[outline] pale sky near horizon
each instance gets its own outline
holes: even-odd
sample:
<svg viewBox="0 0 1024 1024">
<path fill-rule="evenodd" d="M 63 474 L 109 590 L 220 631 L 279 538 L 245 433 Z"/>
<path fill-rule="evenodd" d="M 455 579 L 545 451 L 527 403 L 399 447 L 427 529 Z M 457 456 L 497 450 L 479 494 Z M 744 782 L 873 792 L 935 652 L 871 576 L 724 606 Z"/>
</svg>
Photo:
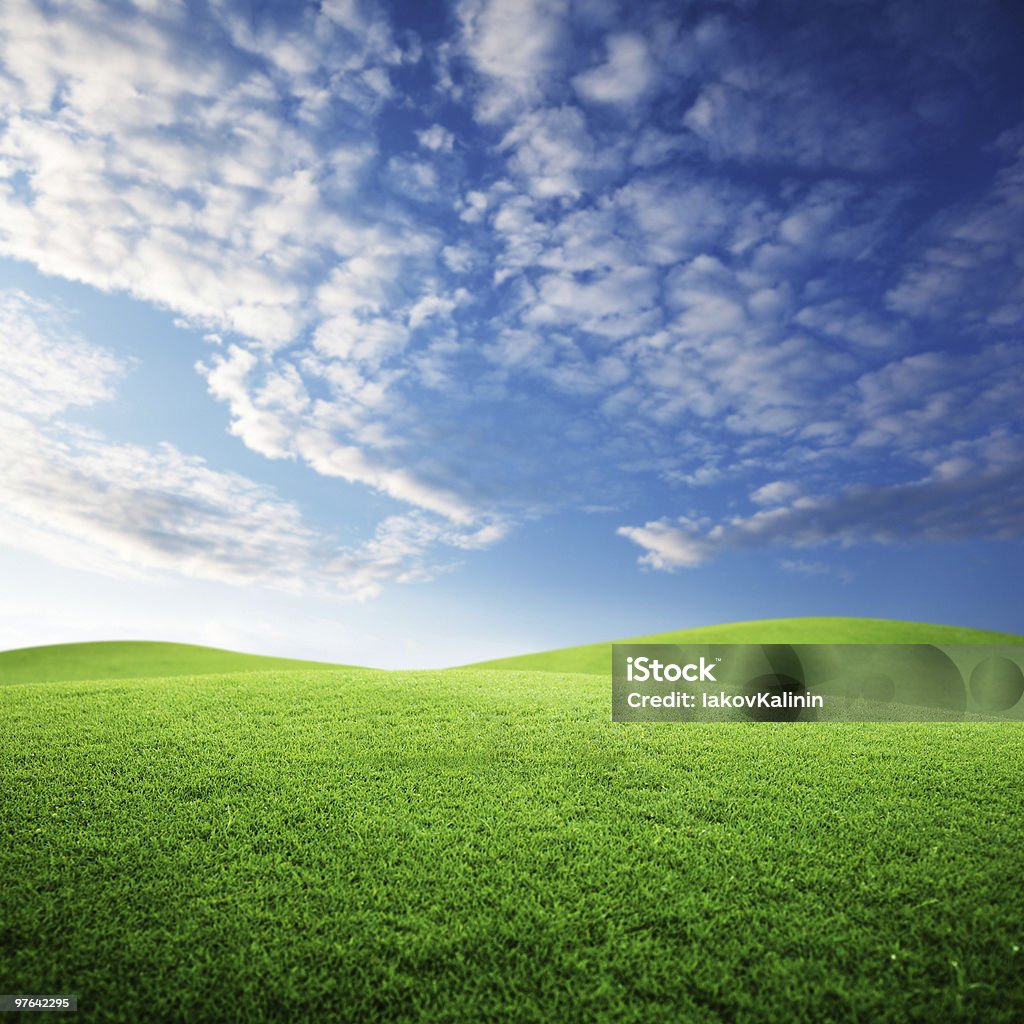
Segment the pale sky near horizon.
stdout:
<svg viewBox="0 0 1024 1024">
<path fill-rule="evenodd" d="M 716 622 L 795 615 L 857 615 L 917 619 L 1024 633 L 1020 596 L 1024 523 L 1024 67 L 1024 8 L 1011 2 L 711 0 L 630 5 L 603 0 L 464 0 L 448 3 L 8 0 L 0 8 L 0 573 L 0 648 L 89 639 L 164 639 L 391 667 L 436 665 Z"/>
</svg>

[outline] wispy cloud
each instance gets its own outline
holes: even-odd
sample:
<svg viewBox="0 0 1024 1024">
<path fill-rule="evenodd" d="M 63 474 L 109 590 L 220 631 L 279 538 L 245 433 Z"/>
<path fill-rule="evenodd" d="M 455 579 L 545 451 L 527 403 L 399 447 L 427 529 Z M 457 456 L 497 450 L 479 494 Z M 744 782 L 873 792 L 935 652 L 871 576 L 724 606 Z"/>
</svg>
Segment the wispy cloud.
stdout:
<svg viewBox="0 0 1024 1024">
<path fill-rule="evenodd" d="M 386 582 L 427 580 L 445 567 L 432 552 L 440 545 L 453 553 L 483 547 L 501 538 L 506 528 L 499 521 L 464 529 L 450 522 L 457 510 L 443 508 L 444 516 L 390 516 L 363 545 L 344 547 L 335 538 L 309 526 L 297 505 L 238 473 L 215 470 L 203 460 L 166 443 L 153 447 L 115 442 L 60 415 L 113 398 L 115 385 L 129 368 L 110 352 L 93 346 L 72 331 L 67 314 L 16 292 L 0 293 L 0 436 L 0 485 L 5 499 L 0 514 L 0 537 L 5 544 L 31 550 L 54 562 L 107 574 L 136 576 L 164 572 L 235 585 L 258 584 L 292 591 L 315 590 L 334 597 L 362 599 L 375 596 Z M 283 403 L 294 394 L 289 380 L 277 381 L 276 396 Z M 416 486 L 410 481 L 391 481 L 390 486 Z"/>
<path fill-rule="evenodd" d="M 802 559 L 782 559 L 779 564 L 782 569 L 789 572 L 807 576 L 826 575 L 831 572 L 829 565 L 823 562 L 809 561 Z"/>
<path fill-rule="evenodd" d="M 983 194 L 941 210 L 921 229 L 916 250 L 900 281 L 886 295 L 889 307 L 897 312 L 935 322 L 955 322 L 960 330 L 974 331 L 1018 326 L 1024 319 L 1024 261 L 1019 240 L 1024 236 L 1024 123 L 1001 134 L 990 147 L 1002 164 Z"/>
<path fill-rule="evenodd" d="M 66 314 L 17 290 L 0 292 L 0 394 L 6 408 L 35 416 L 48 416 L 73 407 L 85 407 L 111 398 L 117 382 L 126 370 L 125 364 L 110 352 L 89 343 L 70 328 Z"/>
<path fill-rule="evenodd" d="M 976 447 L 972 457 L 945 460 L 924 478 L 887 485 L 857 485 L 833 495 L 807 496 L 710 525 L 685 519 L 651 521 L 639 527 L 623 526 L 617 532 L 646 550 L 640 564 L 667 570 L 694 567 L 721 551 L 777 547 L 801 549 L 835 544 L 844 547 L 867 543 L 891 544 L 914 540 L 945 542 L 978 537 L 999 540 L 1020 540 L 1024 535 L 1024 448 L 1018 440 L 996 435 Z"/>
</svg>

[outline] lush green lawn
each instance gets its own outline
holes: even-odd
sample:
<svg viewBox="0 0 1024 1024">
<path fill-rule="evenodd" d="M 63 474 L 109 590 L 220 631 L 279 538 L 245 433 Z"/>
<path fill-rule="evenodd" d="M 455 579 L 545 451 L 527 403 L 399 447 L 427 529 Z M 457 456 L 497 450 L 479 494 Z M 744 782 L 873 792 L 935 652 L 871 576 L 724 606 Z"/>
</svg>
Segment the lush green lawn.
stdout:
<svg viewBox="0 0 1024 1024">
<path fill-rule="evenodd" d="M 664 644 L 708 643 L 771 644 L 989 644 L 1024 643 L 1024 636 L 952 626 L 894 620 L 839 617 L 807 617 L 732 623 L 680 630 L 631 638 L 615 642 Z M 565 672 L 610 673 L 611 641 L 487 661 L 468 667 Z"/>
<path fill-rule="evenodd" d="M 0 683 L 174 676 L 233 672 L 338 668 L 337 665 L 247 654 L 196 645 L 158 642 L 114 641 L 52 645 L 0 651 Z"/>
<path fill-rule="evenodd" d="M 1021 913 L 1024 734 L 1019 725 L 612 725 L 608 677 L 531 672 L 382 673 L 351 670 L 132 681 L 13 684 L 0 689 L 0 992 L 77 992 L 83 1020 L 723 1021 L 1024 1021 L 1024 918 Z"/>
</svg>

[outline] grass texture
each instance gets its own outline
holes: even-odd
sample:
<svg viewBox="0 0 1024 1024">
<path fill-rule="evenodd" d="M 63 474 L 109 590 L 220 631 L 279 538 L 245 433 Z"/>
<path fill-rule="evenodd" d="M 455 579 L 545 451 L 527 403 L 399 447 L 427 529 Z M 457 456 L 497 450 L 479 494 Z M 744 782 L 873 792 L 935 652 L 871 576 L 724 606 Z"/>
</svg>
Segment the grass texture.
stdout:
<svg viewBox="0 0 1024 1024">
<path fill-rule="evenodd" d="M 338 670 L 6 685 L 0 692 L 0 992 L 77 993 L 82 1021 L 596 1021 L 600 1022 L 1017 1021 L 1024 1019 L 1021 814 L 1024 735 L 1017 724 L 721 725 L 611 724 L 608 676 L 482 670 L 409 673 Z"/>
</svg>

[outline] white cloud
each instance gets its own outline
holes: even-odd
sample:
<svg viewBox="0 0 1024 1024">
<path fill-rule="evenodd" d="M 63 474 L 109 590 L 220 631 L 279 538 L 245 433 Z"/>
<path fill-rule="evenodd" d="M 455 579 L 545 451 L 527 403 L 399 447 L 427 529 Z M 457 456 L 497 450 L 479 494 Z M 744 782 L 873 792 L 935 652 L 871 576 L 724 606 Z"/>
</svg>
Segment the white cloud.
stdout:
<svg viewBox="0 0 1024 1024">
<path fill-rule="evenodd" d="M 393 157 L 388 164 L 388 172 L 399 191 L 416 200 L 427 201 L 436 198 L 440 179 L 437 169 L 430 162 L 399 157 Z"/>
<path fill-rule="evenodd" d="M 636 236 L 645 257 L 658 265 L 671 265 L 690 255 L 695 256 L 706 251 L 724 238 L 727 232 L 734 229 L 738 213 L 750 201 L 750 197 L 731 186 L 709 180 L 691 179 L 660 174 L 635 177 L 615 194 L 616 206 L 626 212 L 635 226 Z"/>
<path fill-rule="evenodd" d="M 474 264 L 475 254 L 474 249 L 467 245 L 450 245 L 444 247 L 441 254 L 444 264 L 452 273 L 459 274 L 469 271 Z"/>
<path fill-rule="evenodd" d="M 269 458 L 289 457 L 294 417 L 310 404 L 293 369 L 285 370 L 284 375 L 270 380 L 267 386 L 259 390 L 250 390 L 249 378 L 260 362 L 254 354 L 236 346 L 230 346 L 226 355 L 214 358 L 209 366 L 201 363 L 196 367 L 206 378 L 211 395 L 228 404 L 231 415 L 230 431 L 253 450 Z"/>
<path fill-rule="evenodd" d="M 0 471 L 5 497 L 2 519 L 5 542 L 29 549 L 61 563 L 103 572 L 171 571 L 196 578 L 239 584 L 257 583 L 294 589 L 309 585 L 316 577 L 316 535 L 303 525 L 297 507 L 239 475 L 216 472 L 167 444 L 154 448 L 113 444 L 85 433 L 67 430 L 59 443 L 28 422 L 8 415 L 5 429 L 17 432 L 17 443 L 4 446 Z"/>
<path fill-rule="evenodd" d="M 987 191 L 933 218 L 901 268 L 898 234 L 914 194 L 871 177 L 908 154 L 914 129 L 941 124 L 950 97 L 893 61 L 899 104 L 876 89 L 869 76 L 905 43 L 866 48 L 852 7 L 829 4 L 796 33 L 752 9 L 742 16 L 633 10 L 616 19 L 610 6 L 538 0 L 464 0 L 457 6 L 458 36 L 427 57 L 420 42 L 399 45 L 382 12 L 353 0 L 247 12 L 224 0 L 207 9 L 139 4 L 112 21 L 103 5 L 87 2 L 51 9 L 12 0 L 0 13 L 0 253 L 58 276 L 151 302 L 206 334 L 218 348 L 198 363 L 212 396 L 224 405 L 230 431 L 255 452 L 371 489 L 405 507 L 366 552 L 347 554 L 372 589 L 392 572 L 372 565 L 415 543 L 460 549 L 503 535 L 517 519 L 568 500 L 589 503 L 622 468 L 666 481 L 731 485 L 780 515 L 798 503 L 777 481 L 800 478 L 805 493 L 825 490 L 849 466 L 864 480 L 930 472 L 948 484 L 987 465 L 969 446 L 994 422 L 1015 424 L 1023 387 L 1011 337 L 1022 311 L 1020 132 L 1006 134 L 993 150 L 1004 163 Z M 2 382 L 34 414 L 65 412 L 108 397 L 124 367 L 98 350 L 44 329 L 16 360 L 0 354 Z M 650 564 L 691 564 L 726 542 L 691 525 L 662 521 L 628 529 L 652 544 Z M 61 455 L 44 430 L 39 451 L 69 472 L 82 464 L 83 438 Z M 652 98 L 659 127 L 624 132 L 628 106 Z M 420 104 L 398 90 L 414 68 L 418 88 L 432 72 L 439 91 Z M 157 453 L 186 494 L 202 477 Z M 44 322 L 24 301 L 0 326 L 18 335 L 21 315 Z M 928 44 L 939 71 L 963 58 Z M 833 16 L 852 32 L 848 49 L 825 23 Z M 721 538 L 757 532 L 723 522 Z M 750 47 L 754 25 L 773 45 Z M 903 39 L 894 19 L 877 28 Z"/>
<path fill-rule="evenodd" d="M 415 136 L 423 147 L 434 152 L 450 152 L 453 148 L 455 138 L 453 133 L 439 124 L 433 124 L 429 128 L 418 131 Z"/>
<path fill-rule="evenodd" d="M 975 458 L 943 462 L 931 474 L 908 482 L 865 484 L 849 487 L 835 494 L 802 497 L 761 510 L 747 517 L 738 516 L 709 527 L 697 525 L 690 520 L 648 522 L 642 527 L 621 526 L 617 532 L 646 550 L 639 563 L 658 569 L 670 570 L 698 565 L 722 551 L 780 547 L 801 549 L 836 544 L 845 547 L 867 543 L 892 544 L 915 540 L 945 542 L 981 537 L 998 540 L 1020 540 L 1024 533 L 1024 444 L 1010 438 L 994 437 L 978 448 Z"/>
<path fill-rule="evenodd" d="M 433 318 L 445 318 L 458 306 L 457 299 L 444 296 L 432 295 L 424 295 L 411 308 L 408 315 L 408 321 L 410 328 L 417 329 Z"/>
<path fill-rule="evenodd" d="M 583 173 L 595 163 L 594 149 L 582 113 L 574 107 L 564 106 L 533 111 L 522 116 L 502 140 L 501 148 L 512 150 L 511 168 L 530 193 L 539 198 L 576 197 L 581 194 Z"/>
<path fill-rule="evenodd" d="M 340 442 L 327 430 L 313 428 L 304 430 L 295 437 L 295 450 L 321 475 L 339 477 L 350 482 L 361 483 L 403 502 L 436 513 L 457 524 L 469 526 L 476 520 L 476 513 L 471 505 L 452 491 L 426 482 L 409 471 L 399 468 L 389 468 L 376 463 L 357 447 Z"/>
<path fill-rule="evenodd" d="M 342 579 L 363 600 L 379 595 L 385 583 L 405 583 L 426 582 L 448 567 L 426 562 L 423 554 L 440 544 L 464 550 L 485 547 L 505 536 L 506 525 L 499 522 L 491 523 L 475 531 L 463 532 L 418 513 L 390 516 L 380 523 L 372 539 L 359 549 L 339 555 L 328 566 L 331 575 Z"/>
<path fill-rule="evenodd" d="M 927 351 L 897 359 L 861 376 L 856 382 L 855 394 L 845 419 L 858 429 L 853 442 L 858 446 L 917 451 L 954 439 L 963 440 L 977 435 L 987 423 L 1011 424 L 1017 419 L 1024 390 L 1024 374 L 1017 344 L 1001 341 L 968 354 Z"/>
<path fill-rule="evenodd" d="M 854 303 L 843 299 L 834 299 L 821 304 L 803 307 L 794 317 L 794 321 L 802 326 L 816 331 L 829 338 L 862 348 L 893 351 L 906 345 L 905 334 L 902 324 L 892 319 L 886 319 L 858 308 Z"/>
<path fill-rule="evenodd" d="M 112 397 L 115 383 L 124 375 L 127 365 L 108 351 L 91 345 L 72 331 L 60 311 L 33 299 L 20 291 L 8 290 L 0 293 L 0 402 L 13 412 L 37 416 L 52 415 L 73 407 L 89 406 Z"/>
<path fill-rule="evenodd" d="M 439 545 L 459 549 L 487 546 L 505 535 L 501 525 L 489 525 L 466 532 L 455 530 L 444 520 L 420 518 L 414 531 L 396 529 L 410 517 L 386 519 L 369 541 L 348 549 L 306 525 L 299 508 L 270 489 L 234 473 L 220 472 L 166 444 L 154 447 L 114 444 L 82 432 L 68 431 L 58 443 L 27 421 L 0 411 L 0 427 L 18 438 L 0 452 L 0 482 L 6 498 L 0 514 L 0 530 L 5 544 L 32 551 L 60 564 L 110 575 L 139 576 L 165 573 L 240 586 L 256 585 L 298 592 L 314 590 L 330 596 L 363 600 L 377 596 L 384 585 L 428 579 L 442 569 L 435 552 Z"/>
<path fill-rule="evenodd" d="M 449 489 L 429 483 L 406 469 L 388 466 L 357 445 L 340 440 L 333 432 L 338 420 L 335 408 L 329 405 L 310 410 L 313 405 L 295 368 L 287 363 L 267 368 L 251 353 L 233 346 L 227 354 L 199 367 L 207 379 L 211 394 L 228 403 L 232 418 L 231 429 L 248 447 L 272 458 L 299 457 L 320 475 L 363 484 L 405 503 L 437 513 L 455 523 L 469 525 L 477 516 L 472 506 Z M 361 420 L 359 413 L 339 419 L 353 433 Z M 340 380 L 343 387 L 359 382 L 350 377 Z M 333 363 L 325 369 L 329 377 Z"/>
<path fill-rule="evenodd" d="M 350 189 L 376 151 L 365 94 L 384 87 L 367 76 L 400 58 L 381 21 L 350 13 L 333 19 L 303 12 L 298 30 L 281 30 L 258 18 L 247 21 L 223 3 L 215 8 L 240 52 L 206 45 L 215 30 L 193 32 L 183 10 L 122 15 L 113 31 L 106 15 L 88 6 L 49 18 L 26 0 L 15 0 L 0 12 L 0 61 L 11 74 L 6 100 L 0 95 L 6 125 L 0 134 L 0 210 L 0 253 L 34 263 L 45 272 L 113 291 L 123 291 L 173 310 L 212 331 L 233 332 L 274 347 L 290 342 L 309 321 L 308 283 L 331 270 L 331 254 L 345 259 L 366 233 L 359 219 L 343 214 L 331 196 Z M 397 175 L 409 188 L 430 191 L 433 168 L 409 162 Z M 321 130 L 345 113 L 350 128 L 324 149 Z M 408 228 L 394 231 L 398 247 L 408 242 Z M 332 87 L 323 96 L 317 78 L 330 77 Z M 250 57 L 271 60 L 268 71 Z M 358 23 L 359 39 L 345 33 Z M 302 116 L 289 116 L 298 101 Z M 378 223 L 378 242 L 388 232 Z"/>
<path fill-rule="evenodd" d="M 13 291 L 0 294 L 0 406 L 0 487 L 5 495 L 0 520 L 5 543 L 33 550 L 50 559 L 103 572 L 124 573 L 163 569 L 194 577 L 235 583 L 262 582 L 291 587 L 302 585 L 305 571 L 315 577 L 317 536 L 302 524 L 297 508 L 237 474 L 214 472 L 200 459 L 185 455 L 169 444 L 153 448 L 116 443 L 55 417 L 109 399 L 126 366 L 110 352 L 92 345 L 72 331 L 65 313 Z"/>
<path fill-rule="evenodd" d="M 645 549 L 646 553 L 639 559 L 640 564 L 659 570 L 671 571 L 683 567 L 693 567 L 702 563 L 709 557 L 713 548 L 694 528 L 694 524 L 685 519 L 680 519 L 677 526 L 666 520 L 650 521 L 640 527 L 622 526 L 615 532 Z"/>
<path fill-rule="evenodd" d="M 308 411 L 309 399 L 294 368 L 285 363 L 264 375 L 256 387 L 247 386 L 260 361 L 251 353 L 233 346 L 206 371 L 211 389 L 236 411 L 235 429 L 251 446 L 271 457 L 294 454 L 313 462 L 324 460 L 323 472 L 364 483 L 427 511 L 387 519 L 366 543 L 343 549 L 334 538 L 307 525 L 298 506 L 241 474 L 212 469 L 205 461 L 166 443 L 153 446 L 116 442 L 57 416 L 110 399 L 126 366 L 107 350 L 93 346 L 74 332 L 62 311 L 15 292 L 2 292 L 0 302 L 0 487 L 4 494 L 0 530 L 6 545 L 26 549 L 57 563 L 113 575 L 171 574 L 236 585 L 258 585 L 363 599 L 377 594 L 384 583 L 426 578 L 438 570 L 435 547 L 464 550 L 487 546 L 503 537 L 511 524 L 491 516 L 478 516 L 454 495 L 418 481 L 406 471 L 375 467 L 356 449 L 337 445 L 329 435 L 304 432 L 294 441 L 292 422 Z"/>
<path fill-rule="evenodd" d="M 648 267 L 625 267 L 582 282 L 572 275 L 548 274 L 539 281 L 536 297 L 523 317 L 526 322 L 532 324 L 558 324 L 614 338 L 635 335 L 651 326 L 657 292 L 656 278 Z"/>
<path fill-rule="evenodd" d="M 559 46 L 565 27 L 568 5 L 564 0 L 464 0 L 457 6 L 463 32 L 463 46 L 473 66 L 484 78 L 485 85 L 477 104 L 477 114 L 483 121 L 495 121 L 533 104 L 543 96 L 547 80 L 559 60 Z"/>
<path fill-rule="evenodd" d="M 799 486 L 790 481 L 774 481 L 757 488 L 751 495 L 751 500 L 757 504 L 770 506 L 782 504 L 794 498 L 799 492 Z"/>
<path fill-rule="evenodd" d="M 920 245 L 899 281 L 886 295 L 890 308 L 900 313 L 940 322 L 954 320 L 968 327 L 1015 328 L 1024 318 L 1024 260 L 1019 241 L 1024 235 L 1024 124 L 1013 131 L 1004 133 L 993 148 L 1005 160 L 982 195 L 937 213 L 923 231 Z"/>
<path fill-rule="evenodd" d="M 608 55 L 605 63 L 576 76 L 573 80 L 573 85 L 582 97 L 593 102 L 616 104 L 631 104 L 644 94 L 654 77 L 651 55 L 643 38 L 635 33 L 623 33 L 609 37 L 607 43 Z"/>
</svg>

